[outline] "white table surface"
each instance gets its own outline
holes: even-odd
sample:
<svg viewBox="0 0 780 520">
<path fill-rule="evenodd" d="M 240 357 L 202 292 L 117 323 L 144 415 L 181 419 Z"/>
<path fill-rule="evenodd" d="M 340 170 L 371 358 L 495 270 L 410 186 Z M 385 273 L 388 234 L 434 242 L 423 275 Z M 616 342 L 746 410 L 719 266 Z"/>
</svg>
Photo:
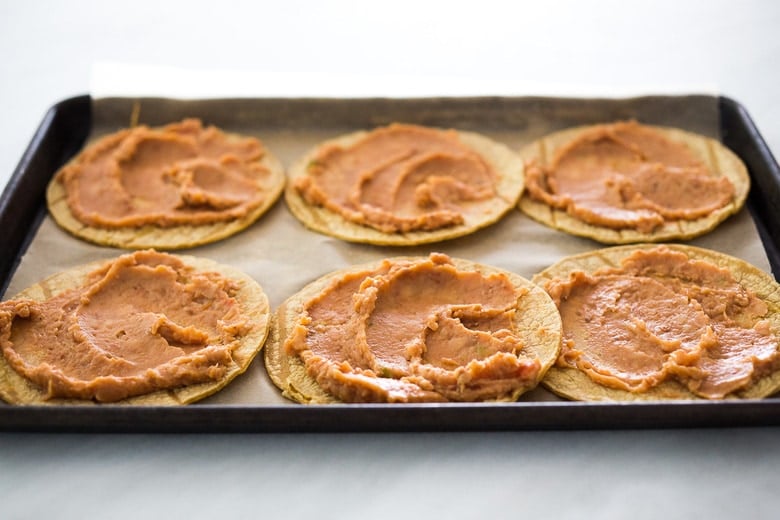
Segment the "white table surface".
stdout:
<svg viewBox="0 0 780 520">
<path fill-rule="evenodd" d="M 714 89 L 745 104 L 774 153 L 780 151 L 780 3 L 770 1 L 554 2 L 337 2 L 18 2 L 0 1 L 0 186 L 4 186 L 47 108 L 60 99 L 88 92 L 93 63 L 108 62 L 213 69 L 268 71 L 271 84 L 258 86 L 258 92 L 353 93 L 356 88 L 376 94 L 492 93 L 525 93 L 534 89 L 614 93 Z M 578 518 L 597 515 L 601 518 L 775 518 L 780 506 L 780 428 L 633 431 L 310 435 L 104 435 L 0 434 L 0 518 L 172 517 L 362 518 L 407 516 L 465 518 Z"/>
</svg>

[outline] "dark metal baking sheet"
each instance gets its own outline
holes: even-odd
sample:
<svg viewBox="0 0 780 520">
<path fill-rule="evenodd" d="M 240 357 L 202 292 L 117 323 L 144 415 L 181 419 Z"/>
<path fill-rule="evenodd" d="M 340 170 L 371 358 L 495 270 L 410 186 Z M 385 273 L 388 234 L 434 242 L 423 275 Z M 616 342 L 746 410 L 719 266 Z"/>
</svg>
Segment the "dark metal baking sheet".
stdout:
<svg viewBox="0 0 780 520">
<path fill-rule="evenodd" d="M 206 432 L 337 431 L 429 431 L 740 426 L 780 425 L 780 398 L 760 400 L 717 402 L 611 403 L 541 402 L 396 405 L 337 405 L 333 406 L 197 404 L 182 408 L 110 406 L 29 407 L 0 405 L 0 431 Z M 675 126 L 674 116 L 686 121 L 687 129 L 712 134 L 713 122 L 710 111 L 701 107 L 714 106 L 716 129 L 721 140 L 747 163 L 753 184 L 748 205 L 776 280 L 780 272 L 780 169 L 745 109 L 731 98 L 705 96 L 655 96 L 625 100 L 588 100 L 549 98 L 508 98 L 504 97 L 413 99 L 282 99 L 201 101 L 197 115 L 217 125 L 228 111 L 234 126 L 262 124 L 273 128 L 293 128 L 321 124 L 333 127 L 371 126 L 399 120 L 442 126 L 463 126 L 463 121 L 475 121 L 481 126 L 533 125 L 534 118 L 556 117 L 556 126 L 563 127 L 586 122 L 641 116 L 643 122 Z M 4 292 L 46 212 L 43 192 L 52 174 L 80 149 L 96 124 L 106 125 L 93 117 L 93 99 L 82 95 L 54 105 L 45 116 L 0 199 L 0 292 Z M 131 112 L 135 99 L 118 99 L 109 104 L 123 114 Z M 168 120 L 154 121 L 154 110 L 144 123 L 161 124 Z M 167 100 L 144 100 L 145 105 L 166 104 Z"/>
</svg>

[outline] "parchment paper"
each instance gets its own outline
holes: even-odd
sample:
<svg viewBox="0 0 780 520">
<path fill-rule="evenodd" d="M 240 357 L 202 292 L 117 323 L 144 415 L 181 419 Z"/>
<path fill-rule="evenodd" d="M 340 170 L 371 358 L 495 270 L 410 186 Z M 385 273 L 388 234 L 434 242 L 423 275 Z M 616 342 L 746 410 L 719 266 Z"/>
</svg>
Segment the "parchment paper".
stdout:
<svg viewBox="0 0 780 520">
<path fill-rule="evenodd" d="M 675 126 L 718 138 L 719 130 L 717 98 L 710 95 L 609 100 L 534 98 L 472 98 L 397 100 L 273 100 L 263 99 L 182 101 L 158 99 L 104 99 L 94 102 L 92 139 L 130 124 L 134 112 L 141 123 L 159 125 L 186 117 L 198 117 L 231 131 L 257 136 L 286 166 L 319 141 L 344 133 L 393 121 L 401 121 L 478 131 L 515 149 L 545 134 L 564 127 L 633 117 L 647 123 Z M 441 243 L 407 248 L 380 247 L 349 243 L 308 231 L 293 217 L 282 199 L 263 217 L 246 231 L 220 242 L 180 252 L 205 257 L 239 268 L 254 277 L 267 293 L 273 308 L 312 280 L 331 271 L 355 264 L 401 255 L 426 255 L 434 251 L 499 267 L 529 277 L 563 257 L 603 247 L 594 241 L 565 234 L 534 222 L 515 209 L 497 224 L 466 237 Z M 6 298 L 54 273 L 87 262 L 115 257 L 124 251 L 90 244 L 68 235 L 46 216 L 10 284 Z M 769 263 L 749 212 L 745 208 L 710 233 L 687 243 L 731 254 L 769 272 Z M 247 371 L 224 390 L 201 402 L 232 404 L 289 404 L 266 376 L 261 352 Z M 523 396 L 522 400 L 558 399 L 542 388 Z"/>
</svg>

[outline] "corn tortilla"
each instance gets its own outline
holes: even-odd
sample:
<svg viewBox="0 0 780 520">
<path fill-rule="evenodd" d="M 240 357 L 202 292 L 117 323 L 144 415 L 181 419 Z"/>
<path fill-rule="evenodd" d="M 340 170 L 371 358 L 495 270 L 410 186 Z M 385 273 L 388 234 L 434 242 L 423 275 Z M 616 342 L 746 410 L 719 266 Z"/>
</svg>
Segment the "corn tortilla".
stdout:
<svg viewBox="0 0 780 520">
<path fill-rule="evenodd" d="M 633 229 L 613 229 L 584 222 L 563 210 L 550 208 L 547 204 L 533 199 L 526 192 L 521 198 L 518 205 L 521 211 L 533 219 L 552 228 L 574 235 L 590 238 L 605 244 L 622 244 L 676 240 L 688 240 L 713 230 L 723 221 L 743 207 L 750 188 L 750 178 L 746 167 L 740 158 L 717 140 L 680 129 L 667 127 L 649 126 L 671 140 L 685 145 L 717 176 L 726 176 L 735 188 L 734 197 L 730 203 L 706 216 L 697 219 L 668 221 L 651 232 L 643 232 Z M 519 153 L 527 165 L 532 160 L 541 166 L 548 165 L 557 151 L 583 133 L 591 130 L 595 126 L 580 126 L 552 133 L 522 148 Z"/>
<path fill-rule="evenodd" d="M 233 363 L 219 380 L 134 396 L 111 404 L 122 405 L 182 405 L 200 400 L 222 389 L 237 376 L 245 371 L 263 346 L 268 334 L 270 323 L 270 308 L 268 299 L 261 286 L 249 276 L 231 267 L 202 258 L 177 255 L 179 259 L 199 272 L 214 272 L 233 281 L 239 287 L 235 297 L 241 307 L 242 313 L 248 317 L 251 324 L 233 352 Z M 45 393 L 39 387 L 17 373 L 0 353 L 0 398 L 11 404 L 38 405 L 89 405 L 97 403 L 90 400 L 55 398 L 46 400 Z M 14 297 L 42 301 L 84 283 L 88 274 L 104 265 L 107 261 L 99 261 L 58 273 L 22 291 Z"/>
<path fill-rule="evenodd" d="M 377 268 L 381 261 L 342 269 L 328 274 L 312 282 L 284 302 L 273 315 L 270 335 L 264 351 L 266 369 L 271 379 L 287 398 L 305 404 L 324 404 L 342 402 L 323 390 L 309 374 L 300 358 L 285 352 L 284 344 L 308 302 L 335 281 L 346 275 Z M 515 322 L 517 335 L 521 338 L 524 346 L 523 354 L 540 359 L 542 367 L 539 374 L 540 380 L 558 356 L 562 336 L 560 318 L 554 303 L 543 290 L 518 275 L 489 266 L 461 259 L 452 259 L 453 264 L 461 271 L 475 271 L 486 275 L 500 273 L 508 276 L 514 287 L 528 289 L 528 293 L 518 299 Z M 425 260 L 425 258 L 399 257 L 390 261 Z M 517 393 L 512 400 L 516 400 L 521 393 Z"/>
<path fill-rule="evenodd" d="M 645 392 L 635 393 L 598 384 L 577 368 L 553 366 L 542 381 L 542 385 L 561 397 L 584 401 L 633 401 L 678 400 L 707 400 L 692 392 L 682 384 L 672 380 L 667 380 Z M 729 270 L 736 281 L 751 291 L 768 305 L 767 318 L 770 322 L 771 331 L 776 337 L 780 337 L 780 286 L 771 275 L 740 259 L 711 250 L 681 244 L 664 244 L 668 249 L 686 254 L 689 259 L 704 261 Z M 588 274 L 605 267 L 618 267 L 623 260 L 637 251 L 657 248 L 658 244 L 639 244 L 601 249 L 565 258 L 534 276 L 532 281 L 542 286 L 551 279 L 567 279 L 572 271 L 582 271 Z M 754 380 L 752 384 L 725 397 L 746 399 L 763 398 L 780 391 L 780 370 Z"/>
<path fill-rule="evenodd" d="M 49 182 L 46 192 L 46 200 L 50 215 L 59 226 L 78 238 L 100 245 L 126 249 L 144 249 L 173 250 L 190 248 L 224 239 L 240 232 L 255 222 L 272 207 L 282 193 L 285 183 L 284 169 L 281 162 L 266 149 L 259 163 L 270 172 L 266 184 L 266 195 L 261 204 L 245 215 L 235 220 L 196 225 L 180 225 L 165 227 L 146 225 L 137 227 L 103 228 L 87 225 L 77 219 L 70 209 L 65 188 L 56 175 Z M 239 139 L 245 136 L 227 133 L 228 139 Z M 79 160 L 80 154 L 67 163 L 72 164 Z"/>
<path fill-rule="evenodd" d="M 319 153 L 322 148 L 333 145 L 347 148 L 359 141 L 369 133 L 365 131 L 358 131 L 323 142 L 309 151 L 288 169 L 289 181 L 285 191 L 285 200 L 292 214 L 311 230 L 351 242 L 393 246 L 410 246 L 437 242 L 452 239 L 470 234 L 499 220 L 515 206 L 524 188 L 524 169 L 522 160 L 514 152 L 504 145 L 479 134 L 471 132 L 457 131 L 461 142 L 474 150 L 493 167 L 498 176 L 495 185 L 496 195 L 488 201 L 482 202 L 484 209 L 480 216 L 468 219 L 462 224 L 429 231 L 418 231 L 389 233 L 355 223 L 328 209 L 310 204 L 301 197 L 294 185 L 297 178 L 308 175 L 307 166 Z"/>
</svg>

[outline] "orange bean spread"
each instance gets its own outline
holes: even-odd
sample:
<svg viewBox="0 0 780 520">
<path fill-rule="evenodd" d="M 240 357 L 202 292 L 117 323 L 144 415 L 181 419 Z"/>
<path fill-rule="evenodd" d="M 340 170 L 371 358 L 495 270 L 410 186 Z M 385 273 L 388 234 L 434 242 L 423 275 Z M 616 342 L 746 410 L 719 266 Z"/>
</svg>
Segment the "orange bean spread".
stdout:
<svg viewBox="0 0 780 520">
<path fill-rule="evenodd" d="M 231 354 L 249 322 L 234 297 L 234 282 L 214 272 L 196 272 L 176 257 L 152 251 L 140 251 L 120 257 L 88 275 L 85 283 L 42 301 L 19 299 L 0 303 L 0 346 L 7 361 L 14 370 L 42 388 L 49 398 L 60 397 L 110 402 L 158 390 L 217 380 L 224 375 L 232 359 Z"/>
</svg>

